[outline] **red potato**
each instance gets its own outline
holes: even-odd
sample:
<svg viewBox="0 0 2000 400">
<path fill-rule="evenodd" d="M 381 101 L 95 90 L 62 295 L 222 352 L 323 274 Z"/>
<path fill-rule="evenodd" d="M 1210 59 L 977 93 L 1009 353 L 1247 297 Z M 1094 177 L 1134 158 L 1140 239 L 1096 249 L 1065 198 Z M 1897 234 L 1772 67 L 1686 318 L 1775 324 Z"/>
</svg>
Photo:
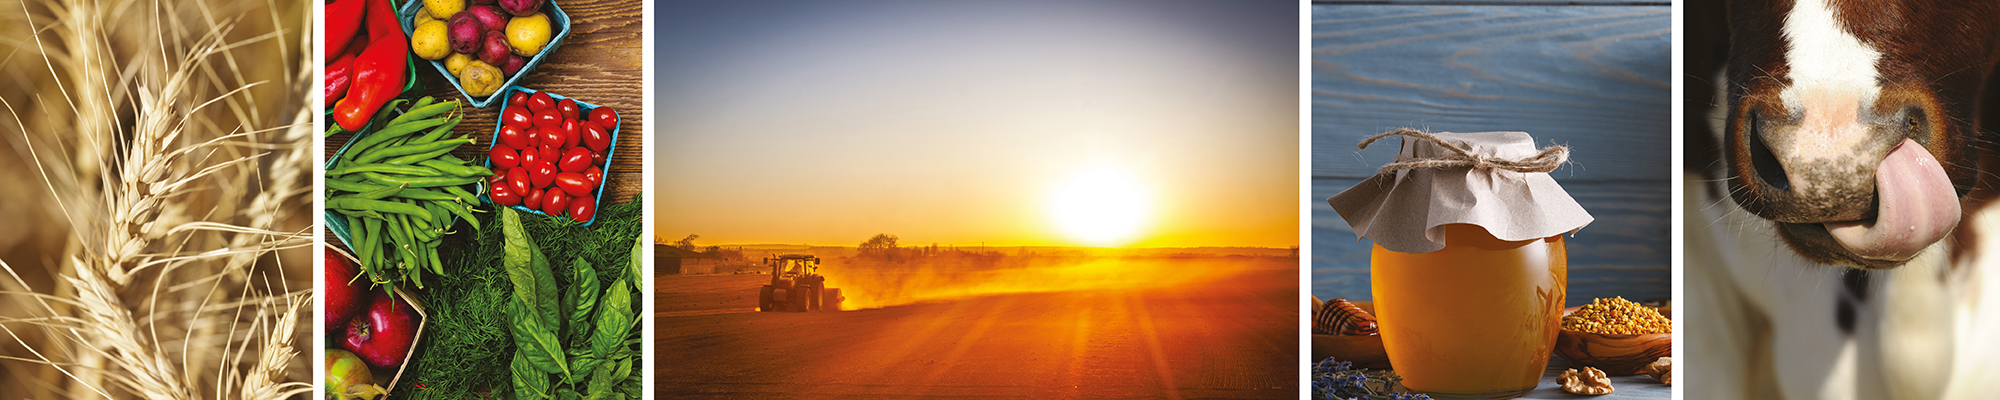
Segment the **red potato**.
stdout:
<svg viewBox="0 0 2000 400">
<path fill-rule="evenodd" d="M 496 167 L 503 169 L 513 168 L 519 165 L 521 155 L 519 151 L 503 144 L 494 146 L 489 152 L 489 157 Z"/>
<path fill-rule="evenodd" d="M 618 126 L 618 116 L 616 112 L 613 108 L 606 106 L 601 106 L 590 110 L 590 120 L 597 123 L 608 132 L 615 130 Z"/>
<path fill-rule="evenodd" d="M 589 181 L 582 173 L 572 172 L 562 172 L 557 175 L 555 179 L 555 186 L 563 190 L 566 194 L 580 198 L 589 195 L 595 188 L 595 186 L 591 186 Z"/>
<path fill-rule="evenodd" d="M 499 65 L 505 76 L 512 77 L 525 67 L 526 58 L 510 53 L 505 65 Z"/>
<path fill-rule="evenodd" d="M 579 198 L 572 201 L 568 216 L 575 221 L 584 222 L 593 220 L 596 203 L 594 198 L 587 199 L 583 198 Z"/>
<path fill-rule="evenodd" d="M 547 109 L 554 106 L 555 102 L 552 97 L 545 92 L 538 92 L 530 94 L 525 104 L 528 110 L 538 114 Z"/>
<path fill-rule="evenodd" d="M 481 40 L 476 54 L 479 60 L 491 65 L 498 66 L 506 64 L 508 58 L 511 54 L 511 48 L 507 45 L 504 32 L 497 30 L 490 30 L 485 33 Z"/>
<path fill-rule="evenodd" d="M 570 205 L 571 198 L 561 188 L 550 188 L 542 195 L 543 201 L 541 210 L 548 215 L 560 218 L 564 216 Z"/>
<path fill-rule="evenodd" d="M 557 103 L 557 108 L 565 120 L 575 120 L 579 118 L 579 108 L 576 102 L 572 99 L 564 98 Z"/>
<path fill-rule="evenodd" d="M 507 23 L 510 16 L 505 15 L 503 11 L 496 6 L 488 5 L 474 5 L 467 8 L 459 14 L 469 14 L 481 23 L 483 30 L 490 31 L 504 31 Z"/>
<path fill-rule="evenodd" d="M 470 13 L 462 12 L 451 16 L 447 24 L 447 34 L 449 46 L 454 53 L 477 55 L 482 44 L 487 29 L 480 20 Z"/>
<path fill-rule="evenodd" d="M 520 197 L 515 194 L 510 185 L 496 185 L 491 187 L 488 194 L 491 199 L 496 203 L 504 207 L 518 205 L 521 201 Z"/>
<path fill-rule="evenodd" d="M 534 115 L 524 107 L 509 107 L 502 112 L 501 119 L 504 125 L 515 127 L 519 129 L 526 129 L 534 126 Z"/>
<path fill-rule="evenodd" d="M 586 121 L 580 124 L 580 142 L 584 147 L 589 149 L 594 152 L 603 153 L 609 146 L 611 141 L 607 130 L 594 121 Z"/>
<path fill-rule="evenodd" d="M 532 190 L 527 196 L 523 197 L 521 205 L 530 209 L 536 210 L 540 210 L 542 203 L 544 200 L 544 191 L 538 190 Z"/>
</svg>

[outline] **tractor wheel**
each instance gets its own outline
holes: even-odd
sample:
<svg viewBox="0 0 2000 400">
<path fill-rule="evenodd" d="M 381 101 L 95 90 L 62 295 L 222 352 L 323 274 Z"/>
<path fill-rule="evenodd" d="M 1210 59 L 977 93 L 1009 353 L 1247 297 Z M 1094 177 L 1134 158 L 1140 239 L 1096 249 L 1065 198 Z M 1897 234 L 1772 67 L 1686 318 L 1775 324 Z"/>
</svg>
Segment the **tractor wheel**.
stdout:
<svg viewBox="0 0 2000 400">
<path fill-rule="evenodd" d="M 788 305 L 791 311 L 796 312 L 806 312 L 808 307 L 806 298 L 807 290 L 796 287 L 788 291 Z"/>
<path fill-rule="evenodd" d="M 812 287 L 808 293 L 808 298 L 809 310 L 815 312 L 822 311 L 821 293 L 823 289 L 816 287 Z"/>
<path fill-rule="evenodd" d="M 839 288 L 824 288 L 822 295 L 822 300 L 821 304 L 824 309 L 830 311 L 841 311 L 840 306 L 844 299 Z"/>
<path fill-rule="evenodd" d="M 773 298 L 773 288 L 768 285 L 764 285 L 760 291 L 759 306 L 758 310 L 763 312 L 776 311 L 772 308 Z"/>
</svg>

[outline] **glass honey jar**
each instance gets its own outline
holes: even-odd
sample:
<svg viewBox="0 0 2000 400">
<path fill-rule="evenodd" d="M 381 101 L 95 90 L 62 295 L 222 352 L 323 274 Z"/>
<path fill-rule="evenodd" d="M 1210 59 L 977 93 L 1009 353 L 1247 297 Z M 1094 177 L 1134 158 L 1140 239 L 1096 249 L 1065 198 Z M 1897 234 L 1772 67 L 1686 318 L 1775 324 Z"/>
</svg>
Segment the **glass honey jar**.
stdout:
<svg viewBox="0 0 2000 400">
<path fill-rule="evenodd" d="M 1555 343 L 1566 298 L 1567 258 L 1563 235 L 1581 229 L 1592 218 L 1546 174 L 1567 159 L 1567 149 L 1559 147 L 1536 149 L 1527 133 L 1511 132 L 1425 134 L 1407 129 L 1376 136 L 1404 136 L 1403 150 L 1383 172 L 1329 199 L 1360 237 L 1375 241 L 1370 257 L 1371 289 L 1381 338 L 1392 369 L 1403 378 L 1403 386 L 1442 399 L 1492 399 L 1518 397 L 1534 390 L 1547 366 Z"/>
</svg>

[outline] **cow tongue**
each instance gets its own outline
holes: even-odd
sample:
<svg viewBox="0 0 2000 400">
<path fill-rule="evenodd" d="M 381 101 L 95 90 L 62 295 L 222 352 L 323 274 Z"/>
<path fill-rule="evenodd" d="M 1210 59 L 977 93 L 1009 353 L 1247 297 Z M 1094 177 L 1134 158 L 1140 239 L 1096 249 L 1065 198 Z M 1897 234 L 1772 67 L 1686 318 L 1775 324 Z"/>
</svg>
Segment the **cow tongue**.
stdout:
<svg viewBox="0 0 2000 400">
<path fill-rule="evenodd" d="M 1845 248 L 1861 257 L 1884 260 L 1907 260 L 1942 238 L 1955 227 L 1959 220 L 1960 210 L 1955 191 L 1941 166 L 1924 147 L 1906 138 L 1883 159 L 1876 170 L 1878 209 L 1874 220 L 1825 224 L 1833 238 Z"/>
</svg>

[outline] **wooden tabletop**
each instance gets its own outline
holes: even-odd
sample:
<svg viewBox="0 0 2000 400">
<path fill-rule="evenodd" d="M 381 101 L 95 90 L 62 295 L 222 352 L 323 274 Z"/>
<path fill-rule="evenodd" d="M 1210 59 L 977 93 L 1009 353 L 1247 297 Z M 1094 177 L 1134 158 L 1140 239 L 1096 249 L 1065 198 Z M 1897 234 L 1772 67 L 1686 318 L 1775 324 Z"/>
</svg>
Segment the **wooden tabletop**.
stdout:
<svg viewBox="0 0 2000 400">
<path fill-rule="evenodd" d="M 566 0 L 556 2 L 572 20 L 571 32 L 562 44 L 516 85 L 566 96 L 585 102 L 614 108 L 620 116 L 621 123 L 607 171 L 604 206 L 631 200 L 643 191 L 643 138 L 645 134 L 643 102 L 643 39 L 644 27 L 641 2 L 625 0 Z M 467 102 L 466 118 L 453 130 L 454 134 L 472 134 L 479 141 L 461 148 L 453 154 L 468 160 L 483 160 L 495 128 L 500 109 L 498 101 L 487 108 L 474 110 Z M 406 97 L 414 98 L 429 95 L 441 99 L 458 99 L 464 102 L 465 98 L 428 60 L 416 59 L 418 87 Z M 326 138 L 324 152 L 329 158 L 352 138 L 353 133 L 342 133 Z"/>
</svg>

